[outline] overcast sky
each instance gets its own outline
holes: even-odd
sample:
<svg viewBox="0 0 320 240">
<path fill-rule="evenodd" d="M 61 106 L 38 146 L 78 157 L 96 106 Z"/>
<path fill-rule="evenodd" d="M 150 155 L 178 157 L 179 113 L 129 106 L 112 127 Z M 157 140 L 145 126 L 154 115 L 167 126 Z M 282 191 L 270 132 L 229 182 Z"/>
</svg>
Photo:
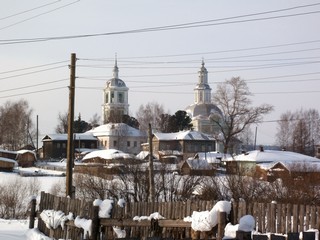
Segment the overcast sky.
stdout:
<svg viewBox="0 0 320 240">
<path fill-rule="evenodd" d="M 130 115 L 135 117 L 138 107 L 149 102 L 158 102 L 171 114 L 184 109 L 194 101 L 193 91 L 198 79 L 198 72 L 203 58 L 209 73 L 209 83 L 214 93 L 217 83 L 239 76 L 246 80 L 250 90 L 254 95 L 252 99 L 254 106 L 266 103 L 273 105 L 276 110 L 264 118 L 264 122 L 258 125 L 257 144 L 273 144 L 277 126 L 276 122 L 284 112 L 313 108 L 319 110 L 320 78 L 320 27 L 320 1 L 274 0 L 263 1 L 249 0 L 218 1 L 214 0 L 84 0 L 77 1 L 67 0 L 58 1 L 39 0 L 2 0 L 0 11 L 0 104 L 25 98 L 34 112 L 34 120 L 39 115 L 39 129 L 41 134 L 54 133 L 59 112 L 64 113 L 68 110 L 69 65 L 71 53 L 77 53 L 75 117 L 81 112 L 82 120 L 89 121 L 96 112 L 101 117 L 102 91 L 107 80 L 111 78 L 116 53 L 118 58 L 119 76 L 129 87 Z"/>
</svg>

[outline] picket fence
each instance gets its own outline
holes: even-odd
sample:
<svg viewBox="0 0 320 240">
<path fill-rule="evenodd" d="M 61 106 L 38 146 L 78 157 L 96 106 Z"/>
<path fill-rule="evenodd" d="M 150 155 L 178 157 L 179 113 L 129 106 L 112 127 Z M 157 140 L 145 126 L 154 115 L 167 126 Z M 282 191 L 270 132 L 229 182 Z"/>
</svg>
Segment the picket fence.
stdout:
<svg viewBox="0 0 320 240">
<path fill-rule="evenodd" d="M 227 222 L 234 224 L 238 223 L 240 218 L 245 215 L 252 215 L 256 220 L 256 226 L 258 231 L 262 233 L 272 233 L 283 234 L 303 232 L 312 229 L 320 229 L 320 206 L 299 205 L 293 204 L 261 203 L 247 203 L 243 201 L 236 202 L 232 201 L 232 210 L 229 216 L 224 213 L 220 213 L 218 220 L 218 225 L 210 232 L 196 232 L 191 229 L 191 223 L 183 221 L 184 217 L 191 216 L 193 211 L 204 211 L 212 209 L 216 201 L 206 201 L 190 200 L 183 202 L 157 202 L 153 203 L 143 202 L 132 202 L 126 203 L 125 207 L 121 207 L 116 204 L 112 207 L 111 218 L 98 218 L 99 207 L 93 206 L 92 202 L 56 196 L 42 192 L 37 211 L 35 200 L 31 206 L 30 221 L 30 228 L 34 228 L 34 219 L 38 216 L 38 229 L 46 235 L 56 239 L 117 239 L 113 230 L 114 225 L 120 227 L 126 231 L 126 239 L 214 239 L 221 240 L 224 234 L 224 228 Z M 92 220 L 92 233 L 89 237 L 82 229 L 75 226 L 73 221 L 67 222 L 65 228 L 49 229 L 38 215 L 44 210 L 50 210 L 63 211 L 66 215 L 71 212 L 75 216 Z M 134 221 L 132 217 L 139 216 L 147 216 L 158 211 L 165 219 L 164 220 L 142 221 Z"/>
</svg>

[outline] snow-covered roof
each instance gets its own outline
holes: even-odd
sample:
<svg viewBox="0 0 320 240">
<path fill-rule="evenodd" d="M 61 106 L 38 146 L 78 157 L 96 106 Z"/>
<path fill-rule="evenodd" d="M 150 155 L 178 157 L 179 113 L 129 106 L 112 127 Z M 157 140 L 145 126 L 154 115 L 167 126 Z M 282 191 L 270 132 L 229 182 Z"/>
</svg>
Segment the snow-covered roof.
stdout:
<svg viewBox="0 0 320 240">
<path fill-rule="evenodd" d="M 203 160 L 207 160 L 209 164 L 210 163 L 220 163 L 220 162 L 222 159 L 230 157 L 230 154 L 225 154 L 218 152 L 198 152 L 195 157 L 197 159 Z"/>
<path fill-rule="evenodd" d="M 14 154 L 16 154 L 16 151 L 12 151 L 1 149 L 0 148 L 0 152 Z"/>
<path fill-rule="evenodd" d="M 215 139 L 201 132 L 188 130 L 189 131 L 183 131 L 172 133 L 154 133 L 154 136 L 159 140 L 165 141 L 168 140 L 168 141 L 171 140 L 213 140 Z"/>
<path fill-rule="evenodd" d="M 187 159 L 186 162 L 189 166 L 191 169 L 196 170 L 211 170 L 212 168 L 212 166 L 207 162 L 209 161 L 194 159 Z"/>
<path fill-rule="evenodd" d="M 149 155 L 149 151 L 141 151 L 140 153 L 136 155 L 136 158 L 142 160 L 146 159 Z M 157 156 L 153 155 L 153 159 L 156 159 L 156 157 Z"/>
<path fill-rule="evenodd" d="M 276 166 L 278 166 L 278 164 L 282 165 L 285 168 L 290 171 L 301 172 L 319 172 L 320 170 L 320 161 L 316 162 L 300 161 L 297 162 L 293 161 L 286 161 L 282 162 L 275 162 L 271 163 L 259 164 L 259 166 L 263 169 L 267 170 L 272 169 L 273 171 L 277 171 Z"/>
<path fill-rule="evenodd" d="M 68 134 L 49 134 L 44 137 L 43 137 L 42 141 L 67 141 L 68 139 Z M 74 136 L 74 140 L 97 140 L 95 136 L 91 133 L 89 132 L 85 132 L 87 133 L 75 133 Z"/>
<path fill-rule="evenodd" d="M 145 136 L 147 135 L 143 132 L 124 123 L 109 123 L 97 127 L 86 132 L 92 134 L 95 136 L 131 136 L 138 137 Z"/>
<path fill-rule="evenodd" d="M 37 154 L 33 151 L 29 150 L 19 150 L 18 149 L 17 154 L 21 154 L 30 153 L 34 155 L 35 157 L 36 155 Z"/>
<path fill-rule="evenodd" d="M 246 153 L 235 156 L 232 159 L 231 157 L 226 160 L 247 161 L 252 161 L 257 163 L 261 163 L 282 162 L 320 162 L 319 159 L 298 153 L 288 151 L 268 150 L 261 151 L 259 150 L 253 150 L 255 151 L 250 151 Z"/>
<path fill-rule="evenodd" d="M 3 162 L 7 162 L 16 164 L 17 162 L 15 160 L 7 158 L 1 157 L 0 156 L 0 161 Z"/>
<path fill-rule="evenodd" d="M 127 158 L 133 158 L 133 156 L 129 154 L 123 152 L 119 150 L 113 149 L 107 149 L 105 150 L 99 150 L 91 152 L 84 156 L 82 160 L 90 159 L 94 158 L 109 159 Z"/>
</svg>

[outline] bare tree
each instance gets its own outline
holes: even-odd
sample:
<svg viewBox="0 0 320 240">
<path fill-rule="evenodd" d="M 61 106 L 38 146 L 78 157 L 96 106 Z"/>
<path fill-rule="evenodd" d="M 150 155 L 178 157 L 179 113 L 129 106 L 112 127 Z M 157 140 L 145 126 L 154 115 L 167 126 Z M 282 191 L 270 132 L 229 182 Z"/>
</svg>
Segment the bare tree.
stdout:
<svg viewBox="0 0 320 240">
<path fill-rule="evenodd" d="M 293 114 L 289 111 L 285 112 L 287 113 L 282 114 L 279 121 L 278 120 L 278 125 L 277 129 L 278 129 L 276 136 L 276 141 L 280 147 L 281 146 L 284 150 L 291 150 L 292 144 L 292 138 L 293 130 L 294 118 Z"/>
<path fill-rule="evenodd" d="M 58 124 L 55 129 L 56 133 L 61 133 L 59 134 L 67 133 L 68 131 L 68 112 L 64 112 L 66 113 L 59 113 L 58 118 Z"/>
<path fill-rule="evenodd" d="M 1 134 L 0 139 L 0 144 L 4 149 L 13 150 L 17 150 L 23 146 L 30 143 L 29 141 L 31 137 L 31 144 L 32 142 L 32 138 L 34 131 L 35 133 L 34 125 L 31 119 L 32 113 L 32 109 L 29 108 L 28 102 L 24 100 L 21 100 L 16 102 L 7 101 L 4 105 L 0 107 L 0 130 Z"/>
<path fill-rule="evenodd" d="M 40 189 L 40 184 L 39 180 L 35 178 L 25 179 L 20 178 L 16 178 L 9 181 L 2 181 L 0 185 L 0 218 L 14 219 L 15 218 L 25 218 L 27 214 L 28 205 L 31 199 L 31 196 L 37 195 Z"/>
<path fill-rule="evenodd" d="M 319 142 L 320 138 L 320 121 L 319 112 L 314 109 L 305 110 L 301 109 L 295 112 L 287 111 L 286 113 L 282 114 L 278 123 L 278 131 L 276 135 L 276 141 L 282 148 L 293 151 L 309 155 L 314 156 L 315 153 L 314 146 L 315 143 Z"/>
<path fill-rule="evenodd" d="M 273 110 L 273 106 L 266 104 L 256 107 L 252 107 L 252 102 L 249 97 L 252 96 L 245 81 L 238 77 L 234 77 L 217 86 L 217 90 L 213 96 L 213 100 L 216 105 L 220 108 L 222 112 L 222 116 L 215 115 L 211 119 L 212 123 L 217 126 L 219 130 L 216 137 L 222 134 L 222 139 L 220 138 L 223 143 L 224 147 L 224 153 L 227 153 L 231 145 L 232 141 L 236 139 L 241 132 L 245 130 L 247 126 L 251 124 L 261 122 L 263 115 L 267 114 Z"/>
<path fill-rule="evenodd" d="M 101 124 L 99 124 L 100 122 L 100 118 L 96 112 L 89 121 L 90 125 L 93 127 L 97 127 Z"/>
<path fill-rule="evenodd" d="M 150 102 L 152 103 L 147 103 L 145 106 L 141 105 L 136 113 L 136 118 L 138 121 L 140 125 L 140 130 L 148 132 L 149 123 L 150 123 L 153 129 L 157 129 L 157 130 L 161 128 L 161 115 L 165 114 L 163 106 L 155 102 Z"/>
</svg>

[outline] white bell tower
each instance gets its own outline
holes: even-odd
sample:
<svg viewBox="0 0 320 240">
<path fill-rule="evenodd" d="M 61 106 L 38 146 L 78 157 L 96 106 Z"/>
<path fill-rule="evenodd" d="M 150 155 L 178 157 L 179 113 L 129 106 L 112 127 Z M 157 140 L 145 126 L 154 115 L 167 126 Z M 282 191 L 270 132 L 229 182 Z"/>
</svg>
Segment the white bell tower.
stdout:
<svg viewBox="0 0 320 240">
<path fill-rule="evenodd" d="M 124 115 L 128 115 L 129 111 L 128 96 L 128 90 L 129 90 L 124 81 L 119 78 L 119 70 L 117 64 L 117 59 L 115 59 L 115 65 L 113 69 L 113 78 L 107 81 L 106 85 L 103 91 L 103 101 L 102 108 L 103 124 L 111 122 L 121 122 L 122 116 Z"/>
</svg>

